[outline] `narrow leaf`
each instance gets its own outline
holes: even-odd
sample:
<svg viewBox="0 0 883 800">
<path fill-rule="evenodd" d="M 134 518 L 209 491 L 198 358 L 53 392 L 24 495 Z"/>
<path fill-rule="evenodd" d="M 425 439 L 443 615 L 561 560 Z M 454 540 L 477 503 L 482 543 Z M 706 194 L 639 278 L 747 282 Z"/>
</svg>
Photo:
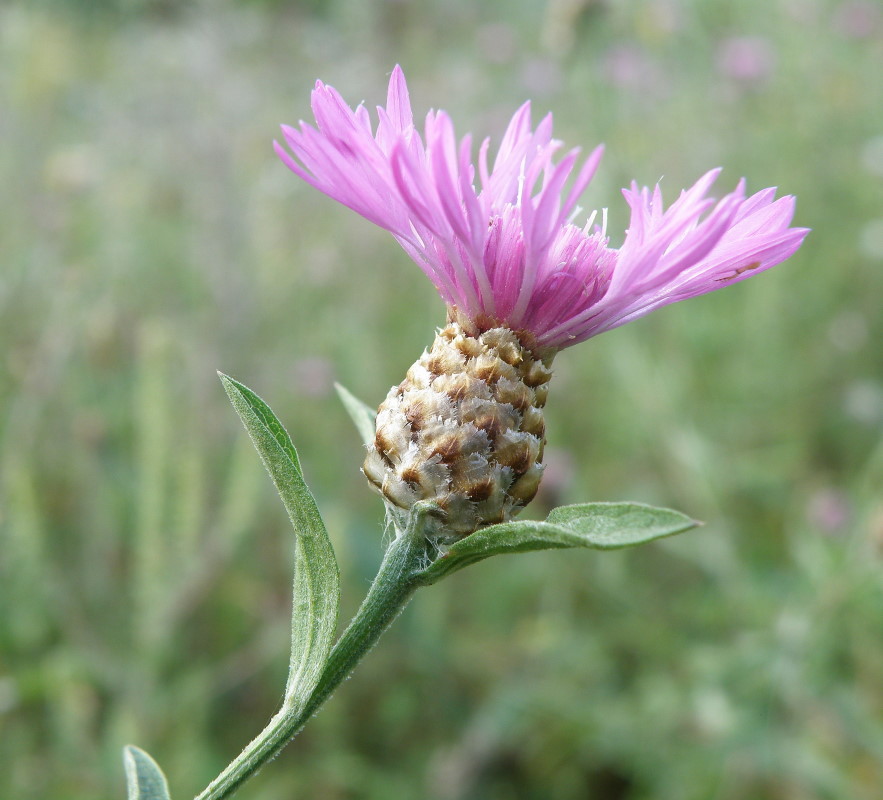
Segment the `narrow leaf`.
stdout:
<svg viewBox="0 0 883 800">
<path fill-rule="evenodd" d="M 239 415 L 279 492 L 295 531 L 294 543 L 295 555 L 293 593 L 291 659 L 285 697 L 286 708 L 298 709 L 308 700 L 318 680 L 331 648 L 336 627 L 339 599 L 339 572 L 332 546 L 314 499 L 303 478 L 297 454 L 289 436 L 268 405 L 246 387 L 228 376 L 218 373 L 235 409 Z"/>
<path fill-rule="evenodd" d="M 497 554 L 526 552 L 535 550 L 580 547 L 605 550 L 623 548 L 686 531 L 701 524 L 678 512 L 635 503 L 594 503 L 560 507 L 552 511 L 545 522 L 527 521 L 516 521 L 490 526 L 479 530 L 452 545 L 421 573 L 421 582 L 428 584 L 471 564 Z"/>
<path fill-rule="evenodd" d="M 336 390 L 346 410 L 349 414 L 359 433 L 364 444 L 369 445 L 375 440 L 376 410 L 358 399 L 339 383 L 335 383 Z"/>
<path fill-rule="evenodd" d="M 673 535 L 695 527 L 702 524 L 679 512 L 638 503 L 614 502 L 600 502 L 563 506 L 553 509 L 547 517 L 547 522 L 573 531 L 585 540 L 585 546 L 600 549 L 618 549 Z"/>
<path fill-rule="evenodd" d="M 166 779 L 159 766 L 144 750 L 132 745 L 123 747 L 123 758 L 127 784 L 127 800 L 171 800 Z"/>
<path fill-rule="evenodd" d="M 235 386 L 238 393 L 242 395 L 250 408 L 263 424 L 291 461 L 300 474 L 301 470 L 298 456 L 289 435 L 267 404 L 257 395 L 244 385 L 225 375 L 218 373 L 226 389 L 228 381 Z"/>
</svg>

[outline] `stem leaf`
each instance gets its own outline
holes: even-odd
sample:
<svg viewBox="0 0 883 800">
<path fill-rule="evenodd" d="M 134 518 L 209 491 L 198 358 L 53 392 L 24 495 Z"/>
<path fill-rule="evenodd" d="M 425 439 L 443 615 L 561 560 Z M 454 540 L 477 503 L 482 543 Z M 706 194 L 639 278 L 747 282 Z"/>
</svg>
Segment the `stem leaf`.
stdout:
<svg viewBox="0 0 883 800">
<path fill-rule="evenodd" d="M 162 771 L 155 761 L 143 750 L 133 745 L 128 745 L 123 748 L 123 758 L 127 784 L 127 800 L 171 800 L 166 779 Z"/>
<path fill-rule="evenodd" d="M 291 657 L 285 696 L 285 709 L 296 712 L 308 701 L 319 679 L 331 648 L 336 627 L 339 601 L 339 571 L 331 543 L 314 499 L 304 480 L 296 451 L 287 432 L 267 404 L 246 387 L 228 376 L 218 373 L 223 385 L 253 442 L 279 493 L 295 531 Z"/>
<path fill-rule="evenodd" d="M 288 433 L 268 405 L 257 395 L 246 386 L 223 374 L 218 373 L 229 396 L 230 392 L 228 385 L 235 387 L 235 391 L 245 400 L 249 408 L 275 440 L 284 453 L 291 461 L 298 473 L 302 472 L 298 456 Z M 235 408 L 237 402 L 233 401 Z M 263 459 L 263 453 L 259 450 Z"/>
<path fill-rule="evenodd" d="M 624 548 L 682 532 L 702 524 L 676 511 L 635 503 L 608 503 L 600 502 L 565 506 L 554 509 L 544 521 L 513 521 L 483 528 L 452 544 L 431 564 L 420 573 L 420 581 L 425 584 L 431 584 L 451 573 L 496 554 L 528 552 L 535 550 L 580 547 L 604 550 Z"/>
<path fill-rule="evenodd" d="M 346 410 L 350 416 L 364 444 L 369 445 L 373 443 L 375 437 L 376 415 L 376 410 L 357 398 L 339 383 L 335 383 L 335 388 Z"/>
</svg>

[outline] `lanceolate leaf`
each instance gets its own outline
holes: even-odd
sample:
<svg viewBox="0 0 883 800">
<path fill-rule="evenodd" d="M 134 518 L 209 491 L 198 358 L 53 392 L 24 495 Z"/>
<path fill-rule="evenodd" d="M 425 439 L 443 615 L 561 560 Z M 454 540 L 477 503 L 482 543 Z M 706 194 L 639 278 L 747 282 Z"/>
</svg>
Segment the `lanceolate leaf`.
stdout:
<svg viewBox="0 0 883 800">
<path fill-rule="evenodd" d="M 222 374 L 218 373 L 229 395 L 228 381 L 244 399 L 251 410 L 272 436 L 291 461 L 296 470 L 300 473 L 301 469 L 298 456 L 291 440 L 287 432 L 266 403 L 246 386 Z"/>
<path fill-rule="evenodd" d="M 694 520 L 679 512 L 638 503 L 616 502 L 599 502 L 564 506 L 553 509 L 545 522 L 571 530 L 583 540 L 583 546 L 598 549 L 618 549 L 677 534 L 701 525 L 699 521 Z"/>
<path fill-rule="evenodd" d="M 375 434 L 376 409 L 372 408 L 357 398 L 339 383 L 335 383 L 335 387 L 341 400 L 357 429 L 364 444 L 369 445 L 374 442 Z"/>
<path fill-rule="evenodd" d="M 123 756 L 127 785 L 127 800 L 170 800 L 166 778 L 157 764 L 146 752 L 135 746 L 129 745 L 123 748 Z"/>
<path fill-rule="evenodd" d="M 678 512 L 635 503 L 594 503 L 560 507 L 552 511 L 545 522 L 515 521 L 491 526 L 481 529 L 448 547 L 445 552 L 419 574 L 421 582 L 429 584 L 468 565 L 497 554 L 526 552 L 534 550 L 579 547 L 605 550 L 623 548 L 686 531 L 701 524 Z"/>
<path fill-rule="evenodd" d="M 248 388 L 229 377 L 219 373 L 225 388 L 278 490 L 295 530 L 294 545 L 295 554 L 293 598 L 291 659 L 285 701 L 287 708 L 297 710 L 308 700 L 318 680 L 331 648 L 336 627 L 339 598 L 339 572 L 332 547 L 314 499 L 303 479 L 297 454 L 289 436 L 270 408 Z"/>
</svg>

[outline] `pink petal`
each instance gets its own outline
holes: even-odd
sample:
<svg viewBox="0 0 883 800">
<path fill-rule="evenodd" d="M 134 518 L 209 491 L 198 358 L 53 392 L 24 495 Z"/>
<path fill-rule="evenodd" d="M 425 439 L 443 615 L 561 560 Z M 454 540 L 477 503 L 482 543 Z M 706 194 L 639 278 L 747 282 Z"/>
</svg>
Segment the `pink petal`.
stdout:
<svg viewBox="0 0 883 800">
<path fill-rule="evenodd" d="M 472 160 L 471 135 L 457 141 L 452 121 L 445 112 L 428 112 L 424 126 L 425 142 L 415 130 L 407 83 L 399 65 L 390 75 L 386 107 L 378 107 L 376 133 L 367 107 L 350 108 L 336 90 L 318 81 L 311 95 L 316 128 L 302 122 L 299 129 L 282 126 L 284 144 L 273 142 L 280 159 L 297 177 L 392 233 L 437 288 L 445 302 L 470 316 L 489 315 L 502 324 L 531 331 L 540 345 L 565 347 L 637 318 L 667 304 L 744 280 L 783 261 L 799 248 L 808 230 L 789 227 L 795 211 L 793 197 L 775 198 L 775 189 L 766 189 L 746 198 L 744 179 L 718 202 L 707 195 L 721 170 L 708 171 L 666 209 L 660 186 L 639 188 L 636 182 L 622 192 L 630 211 L 629 227 L 620 251 L 610 249 L 606 237 L 567 221 L 598 167 L 604 148 L 595 148 L 573 177 L 579 150 L 571 150 L 555 162 L 561 143 L 552 138 L 552 116 L 547 114 L 533 130 L 529 102 L 514 112 L 490 169 L 488 164 L 489 140 L 481 141 L 476 167 Z"/>
</svg>

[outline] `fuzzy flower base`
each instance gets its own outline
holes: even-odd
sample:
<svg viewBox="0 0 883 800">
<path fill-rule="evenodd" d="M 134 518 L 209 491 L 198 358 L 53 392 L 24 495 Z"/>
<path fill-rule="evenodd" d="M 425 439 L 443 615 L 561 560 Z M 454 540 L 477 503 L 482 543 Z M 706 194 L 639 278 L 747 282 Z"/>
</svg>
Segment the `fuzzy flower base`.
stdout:
<svg viewBox="0 0 883 800">
<path fill-rule="evenodd" d="M 528 350 L 511 330 L 499 326 L 482 332 L 468 332 L 453 321 L 438 333 L 432 346 L 408 371 L 405 380 L 391 390 L 378 411 L 375 440 L 362 467 L 370 482 L 398 509 L 408 510 L 416 501 L 431 499 L 446 513 L 445 529 L 456 539 L 485 525 L 506 521 L 534 497 L 541 479 L 545 428 L 543 413 L 551 371 L 551 356 L 541 359 Z"/>
</svg>

